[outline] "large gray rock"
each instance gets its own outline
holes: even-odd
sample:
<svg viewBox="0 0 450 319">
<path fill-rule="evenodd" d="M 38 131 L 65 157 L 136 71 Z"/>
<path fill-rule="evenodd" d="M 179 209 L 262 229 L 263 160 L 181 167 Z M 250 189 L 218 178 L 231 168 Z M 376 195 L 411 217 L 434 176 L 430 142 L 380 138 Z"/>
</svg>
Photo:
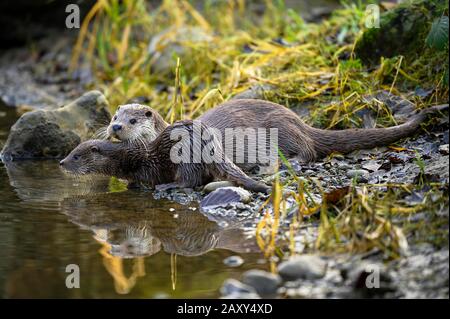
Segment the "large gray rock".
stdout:
<svg viewBox="0 0 450 319">
<path fill-rule="evenodd" d="M 110 120 L 110 114 L 108 110 L 108 103 L 104 96 L 98 91 L 92 91 L 85 94 L 73 102 L 65 106 L 55 109 L 37 110 L 23 114 L 19 119 L 11 128 L 9 136 L 3 149 L 0 154 L 1 160 L 6 161 L 21 159 L 48 158 L 61 158 L 65 156 L 81 142 L 92 137 L 95 132 L 101 127 L 107 125 Z"/>
<path fill-rule="evenodd" d="M 302 255 L 300 256 L 296 256 L 292 258 L 287 261 L 281 263 L 278 268 L 279 275 L 286 281 L 291 281 L 299 279 L 318 279 L 324 277 L 326 270 L 327 266 L 326 262 L 319 257 L 314 255 Z"/>
</svg>

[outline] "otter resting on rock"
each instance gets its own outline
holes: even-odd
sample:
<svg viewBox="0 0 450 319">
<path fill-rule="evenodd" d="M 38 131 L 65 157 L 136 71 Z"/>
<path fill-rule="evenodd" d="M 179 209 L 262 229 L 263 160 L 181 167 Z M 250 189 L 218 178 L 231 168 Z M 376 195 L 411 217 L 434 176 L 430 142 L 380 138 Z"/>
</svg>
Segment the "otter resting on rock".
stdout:
<svg viewBox="0 0 450 319">
<path fill-rule="evenodd" d="M 251 99 L 236 99 L 224 103 L 206 112 L 197 119 L 209 127 L 219 129 L 222 135 L 222 142 L 224 143 L 226 129 L 247 128 L 257 129 L 262 128 L 268 130 L 274 127 L 278 132 L 278 147 L 286 158 L 296 158 L 301 162 L 310 162 L 334 152 L 347 153 L 357 149 L 366 149 L 390 144 L 400 139 L 414 134 L 429 114 L 447 109 L 449 104 L 431 107 L 418 112 L 403 124 L 387 128 L 328 130 L 314 128 L 304 123 L 294 112 L 283 106 L 268 101 Z M 147 106 L 137 104 L 121 105 L 112 119 L 107 131 L 110 138 L 114 137 L 122 141 L 134 142 L 145 144 L 156 138 L 168 125 L 156 111 Z M 228 157 L 244 170 L 249 171 L 255 167 L 254 163 L 238 163 L 234 161 L 234 157 L 227 153 Z M 237 143 L 235 138 L 233 144 L 234 152 L 238 154 L 240 148 L 247 147 L 242 143 Z M 222 148 L 226 149 L 225 143 Z"/>
<path fill-rule="evenodd" d="M 81 143 L 64 159 L 60 162 L 61 168 L 70 173 L 79 175 L 94 174 L 113 176 L 127 180 L 132 186 L 146 186 L 162 190 L 181 187 L 192 188 L 203 185 L 216 179 L 228 180 L 251 191 L 269 193 L 270 187 L 249 177 L 226 157 L 215 135 L 208 132 L 208 128 L 199 122 L 198 127 L 202 135 L 201 142 L 196 142 L 194 135 L 195 125 L 193 121 L 179 121 L 166 128 L 151 142 L 143 146 L 133 143 L 116 143 L 104 140 L 91 140 Z M 197 154 L 201 154 L 200 158 L 196 159 Z M 203 137 L 209 137 L 208 141 Z"/>
</svg>

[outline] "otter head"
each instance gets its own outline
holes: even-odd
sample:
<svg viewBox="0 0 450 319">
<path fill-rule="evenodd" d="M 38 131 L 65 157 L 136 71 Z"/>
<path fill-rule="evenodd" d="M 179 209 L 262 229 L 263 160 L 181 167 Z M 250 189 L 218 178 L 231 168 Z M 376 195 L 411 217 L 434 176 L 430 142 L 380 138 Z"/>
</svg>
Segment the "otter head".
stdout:
<svg viewBox="0 0 450 319">
<path fill-rule="evenodd" d="M 128 104 L 119 106 L 107 129 L 108 138 L 114 137 L 122 141 L 135 142 L 133 141 L 144 142 L 152 142 L 164 129 L 168 125 L 158 113 L 149 106 L 137 104 Z"/>
<path fill-rule="evenodd" d="M 70 154 L 59 163 L 62 169 L 67 172 L 78 175 L 97 174 L 110 175 L 109 172 L 114 169 L 116 160 L 114 156 L 111 156 L 116 148 L 113 142 L 99 140 L 89 140 L 78 145 L 75 149 L 70 152 Z"/>
</svg>

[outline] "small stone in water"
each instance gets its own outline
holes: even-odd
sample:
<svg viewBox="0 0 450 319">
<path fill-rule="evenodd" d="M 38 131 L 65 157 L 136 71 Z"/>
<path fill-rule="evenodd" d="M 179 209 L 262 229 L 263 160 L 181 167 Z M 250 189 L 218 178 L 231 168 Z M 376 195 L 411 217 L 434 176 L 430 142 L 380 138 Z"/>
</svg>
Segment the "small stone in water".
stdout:
<svg viewBox="0 0 450 319">
<path fill-rule="evenodd" d="M 244 260 L 239 256 L 230 256 L 226 258 L 225 257 L 224 261 L 223 261 L 226 266 L 233 267 L 237 267 L 241 266 L 244 262 Z"/>
<path fill-rule="evenodd" d="M 170 208 L 169 210 L 170 212 L 174 212 L 176 210 L 174 208 Z"/>
<path fill-rule="evenodd" d="M 173 216 L 175 219 L 179 217 L 179 215 L 178 214 L 174 214 Z"/>
</svg>

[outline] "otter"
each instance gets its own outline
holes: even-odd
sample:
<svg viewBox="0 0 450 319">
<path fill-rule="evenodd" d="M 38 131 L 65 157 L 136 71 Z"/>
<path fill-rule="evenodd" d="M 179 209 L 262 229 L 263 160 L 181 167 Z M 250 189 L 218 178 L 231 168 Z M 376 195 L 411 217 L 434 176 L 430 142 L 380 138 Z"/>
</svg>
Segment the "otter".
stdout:
<svg viewBox="0 0 450 319">
<path fill-rule="evenodd" d="M 225 129 L 230 128 L 262 128 L 267 129 L 274 128 L 278 130 L 278 148 L 286 158 L 295 158 L 304 163 L 311 162 L 335 152 L 346 153 L 359 149 L 366 149 L 389 144 L 408 136 L 414 134 L 429 114 L 448 108 L 448 104 L 435 106 L 419 111 L 403 124 L 387 128 L 328 130 L 315 128 L 306 124 L 291 110 L 281 105 L 264 100 L 248 99 L 238 99 L 225 102 L 207 111 L 197 119 L 210 127 L 219 129 L 222 135 L 222 141 L 225 141 Z M 124 105 L 118 109 L 108 128 L 109 137 L 114 137 L 123 141 L 142 141 L 148 138 L 147 142 L 162 132 L 164 128 L 168 125 L 158 113 L 148 106 Z M 253 166 L 246 162 L 236 164 L 246 171 L 252 170 Z M 234 142 L 235 151 L 245 145 Z M 228 154 L 229 158 L 233 160 L 232 156 Z"/>
<path fill-rule="evenodd" d="M 225 156 L 221 145 L 214 134 L 211 134 L 206 126 L 199 122 L 198 127 L 202 136 L 206 135 L 209 139 L 202 138 L 200 143 L 196 142 L 194 136 L 195 125 L 193 121 L 186 120 L 177 122 L 167 127 L 151 142 L 146 144 L 144 148 L 132 143 L 121 142 L 117 143 L 105 140 L 88 140 L 79 145 L 64 159 L 60 163 L 61 167 L 67 172 L 78 175 L 95 174 L 114 176 L 128 181 L 131 187 L 142 186 L 164 190 L 175 188 L 192 188 L 203 185 L 215 179 L 225 179 L 254 192 L 269 193 L 270 187 L 251 178 Z M 196 161 L 194 158 L 195 154 L 202 154 L 201 159 Z M 173 159 L 178 154 L 177 160 Z M 204 155 L 210 153 L 210 157 Z"/>
</svg>

